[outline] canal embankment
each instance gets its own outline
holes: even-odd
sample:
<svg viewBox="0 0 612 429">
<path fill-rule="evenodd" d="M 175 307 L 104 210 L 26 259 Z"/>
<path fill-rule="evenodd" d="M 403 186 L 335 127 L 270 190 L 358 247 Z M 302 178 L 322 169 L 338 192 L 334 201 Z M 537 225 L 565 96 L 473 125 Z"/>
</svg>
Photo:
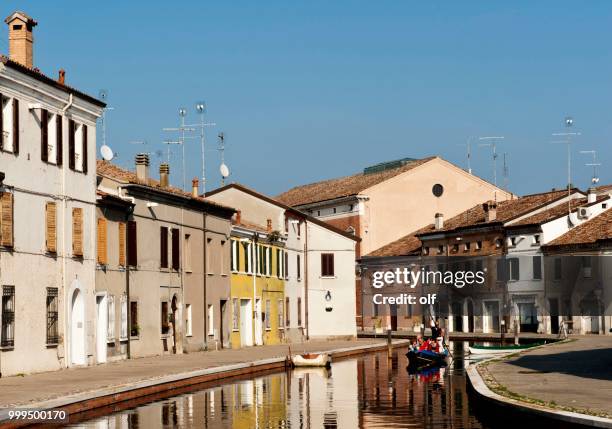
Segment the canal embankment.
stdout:
<svg viewBox="0 0 612 429">
<path fill-rule="evenodd" d="M 0 427 L 18 427 L 17 422 L 8 422 L 8 410 L 17 408 L 63 409 L 70 415 L 145 396 L 217 380 L 285 368 L 289 345 L 277 345 L 248 348 L 151 357 L 121 361 L 90 367 L 68 369 L 59 371 L 4 378 L 0 378 Z M 291 345 L 292 353 L 312 352 L 328 352 L 334 360 L 361 354 L 388 349 L 387 341 L 380 339 L 368 339 L 325 341 L 314 341 Z M 392 347 L 403 347 L 409 343 L 404 340 L 393 340 Z"/>
<path fill-rule="evenodd" d="M 612 429 L 612 337 L 606 336 L 573 337 L 567 341 L 541 346 L 518 353 L 514 353 L 480 362 L 467 368 L 468 379 L 476 395 L 483 400 L 524 413 L 571 424 Z"/>
</svg>

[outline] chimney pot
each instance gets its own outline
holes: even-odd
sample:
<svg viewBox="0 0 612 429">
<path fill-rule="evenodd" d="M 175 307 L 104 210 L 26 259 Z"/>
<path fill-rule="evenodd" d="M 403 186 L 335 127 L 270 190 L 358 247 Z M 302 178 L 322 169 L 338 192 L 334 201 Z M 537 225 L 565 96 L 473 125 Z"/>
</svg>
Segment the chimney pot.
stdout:
<svg viewBox="0 0 612 429">
<path fill-rule="evenodd" d="M 496 220 L 497 218 L 497 206 L 496 202 L 492 201 L 488 201 L 483 204 L 483 208 L 485 212 L 485 221 L 487 222 L 491 222 Z"/>
<path fill-rule="evenodd" d="M 588 189 L 587 198 L 587 202 L 590 204 L 595 202 L 597 198 L 597 192 L 595 187 L 591 187 Z"/>
<path fill-rule="evenodd" d="M 66 84 L 65 83 L 65 73 L 66 73 L 64 69 L 60 69 L 59 72 L 58 82 L 62 85 Z"/>
<path fill-rule="evenodd" d="M 33 68 L 33 35 L 32 30 L 38 23 L 25 13 L 20 11 L 15 11 L 5 19 L 5 23 L 9 26 L 9 56 L 11 60 L 19 63 L 29 68 Z"/>
<path fill-rule="evenodd" d="M 436 230 L 440 230 L 443 228 L 444 222 L 443 214 L 441 213 L 436 213 L 435 216 L 435 223 L 434 221 L 435 228 Z"/>
<path fill-rule="evenodd" d="M 159 168 L 160 178 L 160 185 L 163 189 L 164 188 L 168 187 L 169 183 L 169 172 L 170 174 L 169 164 L 165 163 L 161 163 Z"/>
<path fill-rule="evenodd" d="M 199 180 L 196 176 L 196 178 L 192 179 L 192 196 L 193 198 L 197 198 L 199 195 Z"/>
<path fill-rule="evenodd" d="M 149 155 L 145 153 L 140 153 L 135 156 L 136 172 L 137 180 L 139 183 L 146 184 L 148 183 L 149 175 Z"/>
<path fill-rule="evenodd" d="M 238 210 L 236 212 L 236 224 L 240 225 L 241 223 L 241 212 L 242 211 Z"/>
<path fill-rule="evenodd" d="M 267 232 L 271 232 L 272 230 L 272 221 L 271 219 L 267 219 Z"/>
</svg>

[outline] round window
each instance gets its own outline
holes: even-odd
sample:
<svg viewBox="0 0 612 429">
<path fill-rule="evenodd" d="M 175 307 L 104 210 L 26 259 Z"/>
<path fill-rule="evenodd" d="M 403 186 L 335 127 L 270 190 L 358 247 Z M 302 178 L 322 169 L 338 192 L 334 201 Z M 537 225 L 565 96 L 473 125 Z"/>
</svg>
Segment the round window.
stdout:
<svg viewBox="0 0 612 429">
<path fill-rule="evenodd" d="M 432 189 L 432 192 L 434 196 L 439 197 L 443 194 L 444 190 L 443 186 L 440 184 L 435 184 Z"/>
</svg>

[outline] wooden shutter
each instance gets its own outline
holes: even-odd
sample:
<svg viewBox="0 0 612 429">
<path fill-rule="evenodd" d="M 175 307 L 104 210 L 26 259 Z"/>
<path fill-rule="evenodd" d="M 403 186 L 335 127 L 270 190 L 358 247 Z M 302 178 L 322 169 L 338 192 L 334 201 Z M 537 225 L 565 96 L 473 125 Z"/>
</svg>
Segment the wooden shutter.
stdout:
<svg viewBox="0 0 612 429">
<path fill-rule="evenodd" d="M 160 227 L 160 268 L 168 268 L 168 227 Z"/>
<path fill-rule="evenodd" d="M 72 239 L 73 255 L 81 257 L 83 256 L 83 215 L 82 208 L 72 208 L 72 217 L 73 235 Z"/>
<path fill-rule="evenodd" d="M 180 246 L 179 230 L 173 228 L 172 231 L 172 268 L 178 271 L 180 267 L 180 255 L 179 244 Z"/>
<path fill-rule="evenodd" d="M 47 251 L 51 253 L 57 253 L 57 247 L 56 243 L 57 239 L 57 225 L 56 206 L 56 202 L 46 202 L 46 232 L 45 230 L 46 247 Z"/>
<path fill-rule="evenodd" d="M 12 114 L 13 124 L 12 128 L 13 150 L 14 154 L 17 155 L 19 154 L 19 137 L 20 139 L 19 130 L 19 100 L 13 97 L 13 105 Z"/>
<path fill-rule="evenodd" d="M 97 223 L 97 262 L 102 265 L 106 265 L 108 261 L 107 260 L 107 223 L 106 219 L 102 218 L 98 218 Z"/>
<path fill-rule="evenodd" d="M 6 192 L 1 194 L 1 200 L 0 204 L 1 210 L 1 223 L 0 232 L 1 240 L 0 242 L 2 246 L 9 247 L 13 247 L 14 243 L 13 230 L 13 194 Z"/>
<path fill-rule="evenodd" d="M 137 266 L 137 225 L 135 221 L 128 221 L 127 226 L 127 261 L 128 265 L 135 267 Z"/>
<path fill-rule="evenodd" d="M 87 127 L 86 125 L 82 125 L 81 130 L 82 128 L 82 172 L 87 175 L 88 169 L 88 138 Z"/>
<path fill-rule="evenodd" d="M 322 270 L 321 268 L 322 275 L 327 277 L 334 276 L 334 255 L 329 253 L 323 253 L 325 254 L 321 254 L 321 264 Z"/>
<path fill-rule="evenodd" d="M 56 160 L 56 164 L 61 167 L 63 163 L 63 118 L 58 113 L 56 116 L 56 153 L 57 155 Z"/>
<path fill-rule="evenodd" d="M 44 162 L 48 162 L 48 111 L 42 108 L 41 113 L 40 127 L 41 131 L 41 160 Z"/>
<path fill-rule="evenodd" d="M 75 124 L 73 120 L 69 120 L 69 130 L 68 134 L 69 140 L 68 145 L 69 143 L 69 167 L 71 170 L 75 170 Z"/>
<path fill-rule="evenodd" d="M 126 266 L 126 224 L 122 221 L 119 225 L 119 266 Z"/>
</svg>

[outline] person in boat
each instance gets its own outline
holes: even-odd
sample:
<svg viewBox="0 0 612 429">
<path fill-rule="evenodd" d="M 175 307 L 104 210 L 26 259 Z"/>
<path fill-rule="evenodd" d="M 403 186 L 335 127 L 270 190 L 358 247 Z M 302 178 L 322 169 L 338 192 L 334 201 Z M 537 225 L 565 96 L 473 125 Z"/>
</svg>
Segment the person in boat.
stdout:
<svg viewBox="0 0 612 429">
<path fill-rule="evenodd" d="M 412 343 L 411 348 L 414 351 L 419 351 L 423 343 L 423 339 L 421 335 L 418 335 L 415 341 Z"/>
</svg>

